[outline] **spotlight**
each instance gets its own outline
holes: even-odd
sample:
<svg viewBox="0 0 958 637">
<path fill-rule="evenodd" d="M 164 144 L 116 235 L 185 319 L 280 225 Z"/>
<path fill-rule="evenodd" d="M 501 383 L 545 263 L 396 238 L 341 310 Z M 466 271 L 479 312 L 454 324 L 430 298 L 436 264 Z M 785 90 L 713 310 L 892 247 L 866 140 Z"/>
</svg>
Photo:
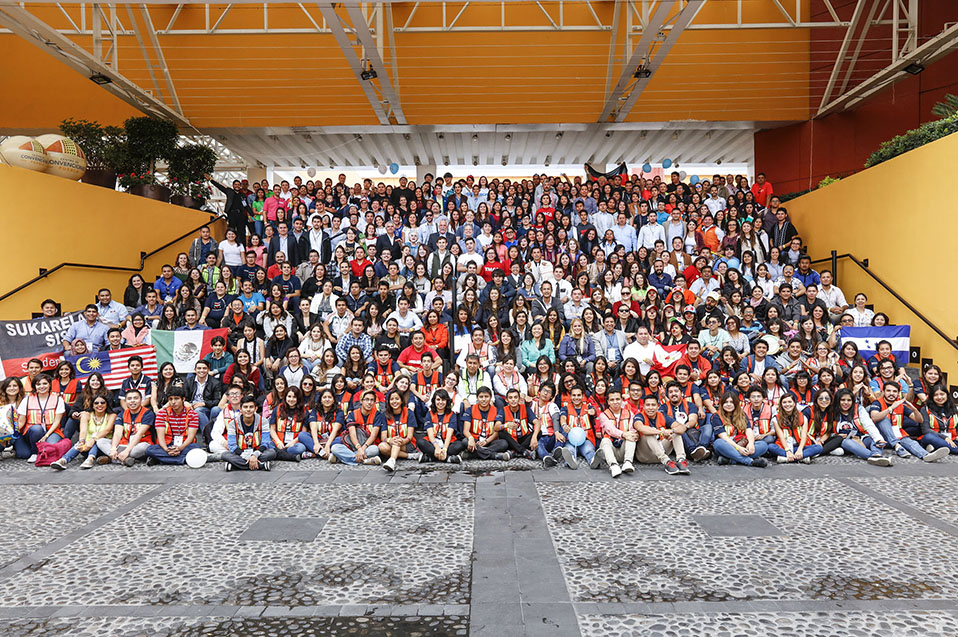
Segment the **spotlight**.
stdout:
<svg viewBox="0 0 958 637">
<path fill-rule="evenodd" d="M 561 139 L 563 135 L 563 133 L 564 132 L 560 131 L 556 133 L 555 138 L 557 139 Z"/>
<path fill-rule="evenodd" d="M 506 134 L 505 137 L 505 141 L 511 141 L 512 137 L 511 134 Z"/>
<path fill-rule="evenodd" d="M 637 79 L 645 79 L 650 78 L 652 74 L 651 70 L 644 68 L 639 67 L 634 74 L 633 77 Z"/>
<path fill-rule="evenodd" d="M 378 77 L 377 73 L 374 69 L 370 68 L 366 70 L 363 70 L 360 74 L 361 80 L 368 81 Z"/>
<path fill-rule="evenodd" d="M 98 74 L 91 75 L 89 79 L 98 85 L 104 85 L 112 83 L 112 79 L 102 74 L 96 73 Z"/>
<path fill-rule="evenodd" d="M 612 131 L 606 131 L 605 133 L 605 137 L 608 138 L 610 138 L 612 135 Z"/>
<path fill-rule="evenodd" d="M 472 140 L 474 143 L 478 142 L 479 139 L 477 134 L 473 134 L 472 139 Z"/>
<path fill-rule="evenodd" d="M 903 70 L 908 73 L 912 75 L 917 75 L 921 73 L 925 68 L 922 64 L 915 62 L 905 66 Z"/>
<path fill-rule="evenodd" d="M 503 166 L 507 165 L 508 158 L 507 155 L 503 155 L 501 159 L 501 163 Z"/>
</svg>

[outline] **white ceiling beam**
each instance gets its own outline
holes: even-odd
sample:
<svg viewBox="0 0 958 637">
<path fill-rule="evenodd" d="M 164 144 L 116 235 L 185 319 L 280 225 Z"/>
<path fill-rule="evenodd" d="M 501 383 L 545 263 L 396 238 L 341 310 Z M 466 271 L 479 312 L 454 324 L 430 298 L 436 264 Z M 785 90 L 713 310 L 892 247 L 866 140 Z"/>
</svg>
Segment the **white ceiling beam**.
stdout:
<svg viewBox="0 0 958 637">
<path fill-rule="evenodd" d="M 649 49 L 643 68 L 647 76 L 637 78 L 623 104 L 614 111 L 614 120 L 618 122 L 623 121 L 632 109 L 640 96 L 679 38 L 681 34 L 689 25 L 704 5 L 707 0 L 690 0 L 675 18 L 665 39 L 660 46 L 656 47 L 654 53 Z"/>
<path fill-rule="evenodd" d="M 866 6 L 871 0 L 858 0 L 853 12 L 850 23 L 846 31 L 836 57 L 835 62 L 820 103 L 820 108 L 827 104 L 843 67 L 848 50 L 854 38 L 854 35 L 860 26 L 862 17 Z"/>
<path fill-rule="evenodd" d="M 158 62 L 160 71 L 165 81 L 168 93 L 173 101 L 178 112 L 182 114 L 182 108 L 161 46 L 158 39 L 156 31 L 149 12 L 146 6 L 141 3 L 140 8 L 145 27 L 146 32 L 149 38 Z M 131 21 L 133 21 L 132 11 L 131 13 Z"/>
<path fill-rule="evenodd" d="M 189 120 L 158 98 L 129 80 L 117 70 L 99 60 L 77 44 L 34 16 L 20 5 L 0 5 L 0 25 L 55 57 L 85 77 L 100 75 L 109 78 L 110 82 L 102 85 L 103 88 L 144 113 L 172 121 L 180 126 L 192 128 Z"/>
<path fill-rule="evenodd" d="M 958 48 L 958 23 L 954 23 L 939 34 L 901 58 L 865 80 L 819 109 L 815 117 L 819 118 L 834 112 L 844 110 L 877 92 L 909 76 L 903 69 L 914 62 L 926 67 Z"/>
<path fill-rule="evenodd" d="M 641 37 L 624 66 L 622 67 L 619 78 L 612 92 L 608 94 L 605 105 L 598 121 L 603 122 L 607 121 L 615 111 L 637 68 L 646 61 L 651 46 L 659 30 L 666 20 L 676 0 L 660 0 L 647 28 L 643 29 Z"/>
<path fill-rule="evenodd" d="M 399 98 L 392 84 L 389 71 L 378 51 L 377 44 L 359 7 L 355 5 L 347 5 L 346 10 L 353 24 L 354 33 L 364 48 L 365 55 L 377 76 L 378 83 L 389 112 L 391 112 L 396 124 L 406 124 L 406 120 L 402 110 Z M 384 36 L 379 34 L 380 39 Z"/>
</svg>

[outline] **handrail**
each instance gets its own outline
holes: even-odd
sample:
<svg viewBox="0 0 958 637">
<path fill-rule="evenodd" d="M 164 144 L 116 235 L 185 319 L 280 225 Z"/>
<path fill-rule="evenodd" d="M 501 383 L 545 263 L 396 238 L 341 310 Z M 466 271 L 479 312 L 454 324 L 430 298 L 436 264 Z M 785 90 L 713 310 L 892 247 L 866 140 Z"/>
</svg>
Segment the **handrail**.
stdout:
<svg viewBox="0 0 958 637">
<path fill-rule="evenodd" d="M 80 268 L 95 269 L 137 273 L 142 272 L 145 266 L 145 261 L 150 257 L 185 239 L 194 234 L 204 227 L 209 225 L 218 219 L 219 215 L 210 215 L 209 220 L 150 252 L 140 252 L 140 267 L 118 266 L 113 266 L 98 264 L 63 262 L 49 269 L 41 268 L 38 276 L 29 280 L 12 290 L 0 296 L 0 302 L 36 283 L 42 280 L 57 271 L 66 268 Z"/>
<path fill-rule="evenodd" d="M 940 328 L 892 288 L 878 276 L 870 270 L 867 259 L 860 260 L 850 253 L 845 253 L 840 255 L 833 249 L 830 257 L 813 260 L 812 264 L 828 262 L 832 263 L 832 271 L 834 272 L 838 260 L 847 258 L 857 265 L 883 288 L 900 302 L 914 314 L 931 329 L 935 332 L 953 348 L 958 350 L 958 341 L 949 336 Z"/>
</svg>

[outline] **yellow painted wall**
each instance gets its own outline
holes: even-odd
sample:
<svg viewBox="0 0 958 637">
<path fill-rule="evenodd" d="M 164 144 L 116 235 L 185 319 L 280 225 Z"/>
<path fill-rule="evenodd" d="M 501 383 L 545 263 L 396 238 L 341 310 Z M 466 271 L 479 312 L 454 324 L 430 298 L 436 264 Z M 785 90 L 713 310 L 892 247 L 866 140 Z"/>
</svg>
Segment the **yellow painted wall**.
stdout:
<svg viewBox="0 0 958 637">
<path fill-rule="evenodd" d="M 0 192 L 22 193 L 23 198 L 9 197 L 0 208 L 4 232 L 4 267 L 0 269 L 0 295 L 10 291 L 38 274 L 41 267 L 49 269 L 63 262 L 99 264 L 121 267 L 140 267 L 140 251 L 149 252 L 209 221 L 209 214 L 19 168 L 0 166 Z M 65 268 L 0 302 L 0 319 L 24 319 L 39 310 L 39 303 L 47 297 L 59 301 L 65 311 L 76 310 L 93 301 L 97 288 L 109 287 L 120 302 L 131 273 L 84 269 Z M 173 262 L 177 253 L 188 249 L 191 238 L 173 245 L 147 260 L 142 276 L 147 280 L 154 279 L 163 263 Z M 214 227 L 214 235 L 221 236 L 223 228 Z M 22 201 L 23 207 L 15 207 L 16 201 Z"/>
<path fill-rule="evenodd" d="M 958 134 L 953 134 L 787 203 L 786 207 L 809 247 L 813 259 L 827 257 L 832 249 L 869 260 L 870 269 L 949 335 L 958 335 L 958 297 L 954 294 L 955 258 L 955 239 L 958 235 L 958 215 L 953 214 L 952 206 L 942 206 L 942 188 L 947 188 L 949 174 L 958 163 Z M 839 265 L 838 282 L 850 303 L 855 293 L 864 291 L 877 311 L 883 311 L 896 323 L 912 325 L 912 343 L 921 347 L 922 358 L 931 358 L 951 375 L 952 382 L 958 381 L 958 352 L 852 263 L 846 260 Z"/>
</svg>

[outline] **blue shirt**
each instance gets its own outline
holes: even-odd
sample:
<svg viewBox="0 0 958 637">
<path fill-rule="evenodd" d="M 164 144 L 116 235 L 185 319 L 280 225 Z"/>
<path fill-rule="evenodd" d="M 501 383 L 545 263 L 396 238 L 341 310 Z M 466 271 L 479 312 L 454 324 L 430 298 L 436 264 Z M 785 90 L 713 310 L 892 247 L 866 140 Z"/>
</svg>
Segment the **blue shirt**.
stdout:
<svg viewBox="0 0 958 637">
<path fill-rule="evenodd" d="M 265 304 L 265 297 L 258 292 L 253 292 L 249 298 L 242 294 L 237 297 L 243 302 L 244 311 L 248 313 L 258 308 L 261 303 Z"/>
<path fill-rule="evenodd" d="M 99 321 L 107 326 L 119 324 L 125 321 L 129 314 L 127 308 L 122 304 L 112 299 L 109 304 L 105 306 L 97 302 L 97 308 L 99 312 Z"/>
<path fill-rule="evenodd" d="M 63 339 L 71 343 L 77 339 L 82 339 L 86 344 L 89 350 L 95 352 L 100 350 L 104 345 L 108 329 L 106 325 L 98 321 L 91 327 L 85 320 L 72 324 L 68 329 Z"/>
<path fill-rule="evenodd" d="M 159 277 L 154 284 L 154 289 L 159 296 L 162 302 L 166 302 L 173 301 L 177 290 L 182 286 L 182 282 L 178 278 L 173 277 L 168 284 L 162 277 Z"/>
</svg>

